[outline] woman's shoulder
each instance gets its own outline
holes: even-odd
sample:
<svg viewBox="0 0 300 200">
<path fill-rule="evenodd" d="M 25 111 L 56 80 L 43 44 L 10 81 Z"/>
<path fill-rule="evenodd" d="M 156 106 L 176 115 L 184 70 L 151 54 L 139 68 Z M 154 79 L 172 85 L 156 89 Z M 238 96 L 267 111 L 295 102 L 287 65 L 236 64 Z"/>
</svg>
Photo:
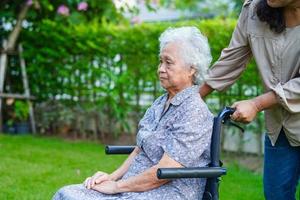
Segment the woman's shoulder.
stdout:
<svg viewBox="0 0 300 200">
<path fill-rule="evenodd" d="M 253 19 L 256 14 L 256 6 L 260 0 L 246 0 L 243 5 L 242 11 L 241 11 L 242 13 L 241 14 L 243 17 Z"/>
<path fill-rule="evenodd" d="M 269 36 L 273 34 L 268 31 L 268 26 L 266 26 L 266 23 L 261 21 L 257 15 L 256 9 L 257 11 L 257 4 L 262 0 L 246 0 L 244 3 L 241 16 L 242 16 L 242 19 L 241 19 L 247 32 L 247 34 L 251 35 L 252 36 L 265 36 L 266 34 Z"/>
<path fill-rule="evenodd" d="M 185 100 L 181 106 L 181 110 L 184 110 L 181 112 L 186 112 L 193 113 L 201 115 L 205 114 L 206 115 L 211 115 L 212 117 L 212 114 L 209 109 L 207 105 L 201 97 L 198 91 L 195 91 Z"/>
</svg>

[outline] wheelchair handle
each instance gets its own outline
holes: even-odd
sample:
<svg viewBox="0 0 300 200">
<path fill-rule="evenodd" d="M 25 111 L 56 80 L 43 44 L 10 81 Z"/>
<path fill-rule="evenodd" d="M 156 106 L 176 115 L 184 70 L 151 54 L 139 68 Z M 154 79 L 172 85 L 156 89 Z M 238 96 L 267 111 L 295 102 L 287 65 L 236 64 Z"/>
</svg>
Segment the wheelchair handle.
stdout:
<svg viewBox="0 0 300 200">
<path fill-rule="evenodd" d="M 229 107 L 225 107 L 218 115 L 218 116 L 214 118 L 213 129 L 212 135 L 211 152 L 211 167 L 220 167 L 220 137 L 222 128 L 222 124 L 227 123 L 225 122 L 230 121 L 230 116 L 234 113 L 236 109 L 234 108 Z"/>
<path fill-rule="evenodd" d="M 225 121 L 230 120 L 230 116 L 234 113 L 236 109 L 231 107 L 226 107 L 218 114 L 217 118 L 218 118 Z"/>
</svg>

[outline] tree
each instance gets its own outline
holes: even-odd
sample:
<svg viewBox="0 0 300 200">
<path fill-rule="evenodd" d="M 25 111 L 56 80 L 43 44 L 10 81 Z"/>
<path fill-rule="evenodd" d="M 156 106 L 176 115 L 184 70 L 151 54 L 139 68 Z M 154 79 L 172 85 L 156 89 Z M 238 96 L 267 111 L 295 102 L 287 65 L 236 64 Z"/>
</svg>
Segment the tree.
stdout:
<svg viewBox="0 0 300 200">
<path fill-rule="evenodd" d="M 88 0 L 84 1 L 78 0 L 59 0 L 55 1 L 47 0 L 13 0 L 15 1 L 7 0 L 2 0 L 0 3 L 0 19 L 1 24 L 0 35 L 2 36 L 1 40 L 7 37 L 8 39 L 7 49 L 10 50 L 14 49 L 17 40 L 24 25 L 24 21 L 28 28 L 38 28 L 38 24 L 45 19 L 56 20 L 60 20 L 64 23 L 74 23 L 87 22 L 93 20 L 99 21 L 100 24 L 103 19 L 107 21 L 116 21 L 122 18 L 120 14 L 117 11 L 114 4 L 111 0 L 101 0 L 101 3 L 97 0 Z"/>
<path fill-rule="evenodd" d="M 102 22 L 105 16 L 106 20 L 111 21 L 116 19 L 120 16 L 117 12 L 113 3 L 111 0 L 102 0 L 100 4 L 98 0 L 89 0 L 85 1 L 77 0 L 59 0 L 55 1 L 47 0 L 13 0 L 15 1 L 7 0 L 2 0 L 0 3 L 0 42 L 7 40 L 7 43 L 3 43 L 3 52 L 15 51 L 14 50 L 22 29 L 25 25 L 29 29 L 34 29 L 38 30 L 40 22 L 46 19 L 61 21 L 63 25 L 75 23 L 87 22 L 91 20 Z M 2 93 L 4 89 L 6 66 L 8 62 L 7 54 L 1 54 L 0 93 Z M 0 99 L 0 131 L 2 131 L 2 116 L 1 112 L 2 108 L 2 99 Z"/>
</svg>

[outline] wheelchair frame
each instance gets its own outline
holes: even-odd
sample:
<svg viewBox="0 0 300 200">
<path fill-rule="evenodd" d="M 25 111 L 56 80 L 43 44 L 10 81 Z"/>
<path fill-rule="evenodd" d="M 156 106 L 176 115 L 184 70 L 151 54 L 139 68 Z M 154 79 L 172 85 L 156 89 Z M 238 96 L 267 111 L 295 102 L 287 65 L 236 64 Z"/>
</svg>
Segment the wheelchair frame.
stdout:
<svg viewBox="0 0 300 200">
<path fill-rule="evenodd" d="M 182 168 L 159 168 L 157 171 L 157 177 L 160 179 L 167 179 L 190 178 L 207 178 L 207 181 L 205 191 L 202 200 L 219 200 L 219 188 L 220 176 L 227 174 L 226 168 L 222 167 L 221 168 L 222 164 L 220 160 L 220 148 L 222 125 L 226 123 L 230 125 L 233 125 L 244 131 L 241 127 L 235 124 L 230 121 L 230 116 L 234 113 L 235 109 L 229 107 L 225 107 L 214 119 L 212 136 L 211 147 L 211 162 L 209 167 Z M 136 146 L 112 146 L 108 145 L 105 149 L 106 154 L 129 154 L 133 151 Z"/>
</svg>

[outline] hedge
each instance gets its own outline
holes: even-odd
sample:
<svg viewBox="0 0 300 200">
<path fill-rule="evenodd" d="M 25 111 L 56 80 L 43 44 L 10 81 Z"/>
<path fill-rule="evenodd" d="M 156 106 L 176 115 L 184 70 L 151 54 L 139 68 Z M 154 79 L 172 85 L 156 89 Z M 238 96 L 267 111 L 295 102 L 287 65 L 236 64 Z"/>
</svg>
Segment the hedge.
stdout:
<svg viewBox="0 0 300 200">
<path fill-rule="evenodd" d="M 55 109 L 40 113 L 40 126 L 49 129 L 50 125 L 59 119 L 67 121 L 66 110 L 70 113 L 70 123 L 76 121 L 75 115 L 80 115 L 84 113 L 91 113 L 96 119 L 96 123 L 102 120 L 96 134 L 104 135 L 115 130 L 129 132 L 133 132 L 146 107 L 163 92 L 159 85 L 156 73 L 158 62 L 158 37 L 166 28 L 190 25 L 196 26 L 208 37 L 214 61 L 218 58 L 222 49 L 228 45 L 236 20 L 232 19 L 214 19 L 208 20 L 185 21 L 172 23 L 145 23 L 137 25 L 127 25 L 99 24 L 95 22 L 73 26 L 64 26 L 55 21 L 44 20 L 38 30 L 25 31 L 21 39 L 25 48 L 24 55 L 26 59 L 31 91 L 37 99 L 38 105 L 44 105 L 45 108 L 55 104 L 57 109 L 55 114 L 51 114 Z M 253 63 L 235 86 L 225 93 L 221 94 L 214 93 L 211 97 L 210 106 L 215 112 L 223 106 L 227 105 L 238 99 L 248 98 L 261 92 L 261 88 L 258 84 L 259 80 L 256 69 Z M 12 80 L 21 75 L 17 66 L 10 68 Z M 11 90 L 21 90 L 20 84 L 11 81 L 13 86 Z M 128 118 L 132 119 L 132 124 L 128 123 Z"/>
</svg>

